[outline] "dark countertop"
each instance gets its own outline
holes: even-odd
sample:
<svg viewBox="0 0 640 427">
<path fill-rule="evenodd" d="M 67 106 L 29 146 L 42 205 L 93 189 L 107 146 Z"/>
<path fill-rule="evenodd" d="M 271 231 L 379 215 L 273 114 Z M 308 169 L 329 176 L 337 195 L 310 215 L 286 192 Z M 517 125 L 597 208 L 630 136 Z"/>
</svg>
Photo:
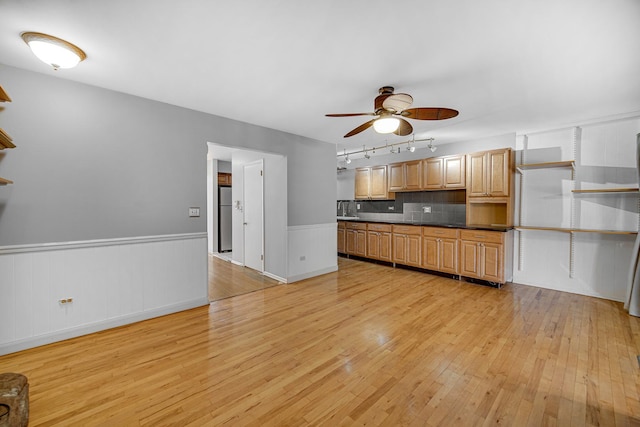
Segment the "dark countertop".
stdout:
<svg viewBox="0 0 640 427">
<path fill-rule="evenodd" d="M 370 220 L 357 218 L 359 219 L 337 219 L 337 221 L 368 223 L 378 223 L 391 224 L 404 225 L 427 226 L 447 228 L 453 228 L 475 230 L 497 231 L 501 232 L 505 232 L 513 229 L 513 227 L 484 225 L 459 225 L 445 224 L 429 223 L 414 221 L 381 220 Z"/>
</svg>

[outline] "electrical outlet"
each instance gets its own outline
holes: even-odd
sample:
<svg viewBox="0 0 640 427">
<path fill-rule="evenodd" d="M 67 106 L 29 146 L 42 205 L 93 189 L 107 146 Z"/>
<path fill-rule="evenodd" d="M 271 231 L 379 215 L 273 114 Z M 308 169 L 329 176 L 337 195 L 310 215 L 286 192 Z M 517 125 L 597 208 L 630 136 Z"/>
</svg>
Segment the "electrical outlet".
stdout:
<svg viewBox="0 0 640 427">
<path fill-rule="evenodd" d="M 422 209 L 423 209 L 423 213 L 431 213 L 431 207 L 429 206 L 423 206 Z"/>
<path fill-rule="evenodd" d="M 306 260 L 306 256 L 303 255 L 299 257 L 300 261 L 304 261 Z"/>
<path fill-rule="evenodd" d="M 359 210 L 360 210 L 361 206 L 358 202 L 356 205 L 356 209 Z"/>
<path fill-rule="evenodd" d="M 395 206 L 388 206 L 388 210 L 394 211 L 395 210 Z"/>
<path fill-rule="evenodd" d="M 199 207 L 190 207 L 188 211 L 189 217 L 199 217 L 200 215 L 200 211 Z"/>
</svg>

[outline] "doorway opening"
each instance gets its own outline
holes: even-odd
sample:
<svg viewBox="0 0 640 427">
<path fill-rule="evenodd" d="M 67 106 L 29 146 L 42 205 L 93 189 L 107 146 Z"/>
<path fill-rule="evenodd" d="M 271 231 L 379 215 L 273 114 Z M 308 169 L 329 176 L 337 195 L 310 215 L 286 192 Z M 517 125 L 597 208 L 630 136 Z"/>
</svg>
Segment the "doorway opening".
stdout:
<svg viewBox="0 0 640 427">
<path fill-rule="evenodd" d="M 261 289 L 286 282 L 287 258 L 287 156 L 211 143 L 208 143 L 207 168 L 207 222 L 209 265 L 209 300 L 211 301 Z M 228 280 L 235 280 L 244 275 L 241 280 L 254 286 L 234 286 L 232 290 L 225 290 L 220 280 L 213 280 L 220 274 L 220 264 L 212 261 L 212 257 L 238 266 L 227 273 L 235 275 Z M 228 181 L 224 181 L 220 174 L 229 174 Z M 258 281 L 256 275 L 265 277 Z"/>
</svg>

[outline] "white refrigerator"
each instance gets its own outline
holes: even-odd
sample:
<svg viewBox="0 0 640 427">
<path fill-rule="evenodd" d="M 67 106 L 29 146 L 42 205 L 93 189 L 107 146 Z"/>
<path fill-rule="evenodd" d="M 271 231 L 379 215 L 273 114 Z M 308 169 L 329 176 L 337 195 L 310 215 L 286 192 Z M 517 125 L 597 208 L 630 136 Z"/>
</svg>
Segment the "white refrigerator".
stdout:
<svg viewBox="0 0 640 427">
<path fill-rule="evenodd" d="M 218 235 L 219 237 L 218 252 L 228 252 L 232 251 L 232 191 L 231 187 L 220 186 L 219 189 L 218 223 Z"/>
</svg>

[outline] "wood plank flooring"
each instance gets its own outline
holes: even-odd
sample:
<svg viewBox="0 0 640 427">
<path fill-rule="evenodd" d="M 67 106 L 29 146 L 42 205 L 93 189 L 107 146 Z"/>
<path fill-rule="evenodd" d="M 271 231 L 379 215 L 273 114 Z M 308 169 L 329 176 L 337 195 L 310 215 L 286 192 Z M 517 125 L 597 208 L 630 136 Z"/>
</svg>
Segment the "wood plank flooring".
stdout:
<svg viewBox="0 0 640 427">
<path fill-rule="evenodd" d="M 168 426 L 244 426 L 342 426 L 384 425 L 393 426 L 491 426 L 624 426 L 640 424 L 640 371 L 636 357 L 640 352 L 640 319 L 626 315 L 620 303 L 508 283 L 500 290 L 416 272 L 341 258 L 338 272 L 292 284 L 277 286 L 212 303 L 208 306 L 1 357 L 0 370 L 26 373 L 31 385 L 31 426 Z"/>
<path fill-rule="evenodd" d="M 229 261 L 225 261 L 209 253 L 208 258 L 209 267 L 208 280 L 208 293 L 209 301 L 214 301 L 255 291 L 278 285 L 279 282 L 249 268 L 240 267 L 233 264 Z"/>
</svg>

